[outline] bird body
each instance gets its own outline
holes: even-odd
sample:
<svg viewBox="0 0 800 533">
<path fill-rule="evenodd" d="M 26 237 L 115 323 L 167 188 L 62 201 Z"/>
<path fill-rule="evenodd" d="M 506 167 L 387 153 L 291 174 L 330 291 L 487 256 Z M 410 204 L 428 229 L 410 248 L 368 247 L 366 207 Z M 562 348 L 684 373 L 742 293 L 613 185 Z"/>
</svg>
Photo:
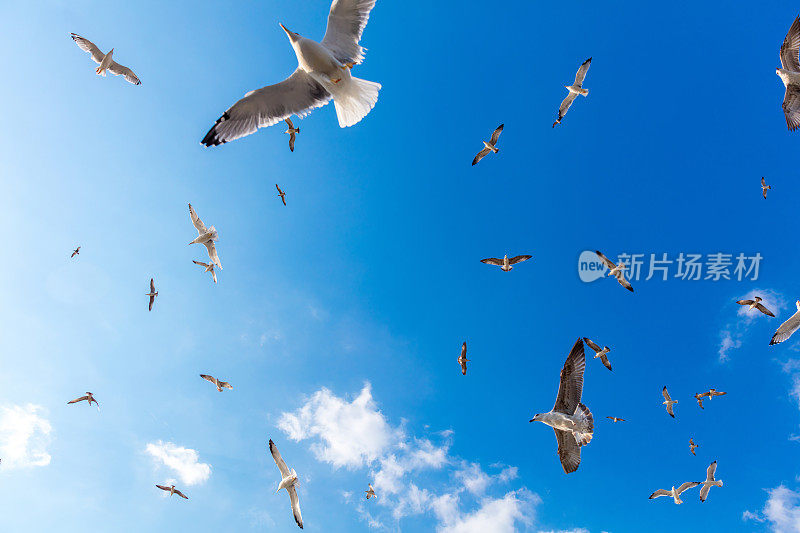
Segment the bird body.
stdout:
<svg viewBox="0 0 800 533">
<path fill-rule="evenodd" d="M 470 360 L 466 357 L 467 351 L 467 346 L 465 341 L 462 346 L 461 353 L 458 358 L 458 362 L 460 365 L 462 370 L 462 374 L 466 376 L 467 370 L 467 364 Z"/>
</svg>

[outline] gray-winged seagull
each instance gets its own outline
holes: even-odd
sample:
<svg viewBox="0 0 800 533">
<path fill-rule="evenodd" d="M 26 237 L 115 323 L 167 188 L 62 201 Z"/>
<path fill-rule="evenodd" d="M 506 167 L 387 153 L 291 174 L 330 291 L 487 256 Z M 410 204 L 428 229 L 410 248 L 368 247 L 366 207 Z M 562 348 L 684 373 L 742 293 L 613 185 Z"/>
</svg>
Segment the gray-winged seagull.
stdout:
<svg viewBox="0 0 800 533">
<path fill-rule="evenodd" d="M 288 127 L 288 129 L 284 133 L 290 135 L 289 142 L 290 151 L 293 152 L 295 147 L 296 135 L 300 133 L 300 128 L 295 128 L 290 118 L 286 118 L 285 121 Z"/>
<path fill-rule="evenodd" d="M 583 88 L 582 85 L 592 60 L 591 56 L 581 64 L 576 74 L 574 84 L 570 86 L 564 86 L 569 92 L 562 102 L 559 108 L 557 120 L 553 123 L 552 127 L 560 123 L 577 96 L 579 94 L 585 96 L 588 94 L 588 90 Z"/>
<path fill-rule="evenodd" d="M 507 272 L 513 269 L 513 265 L 518 263 L 523 262 L 531 258 L 531 255 L 520 255 L 510 258 L 505 254 L 503 259 L 495 258 L 488 258 L 480 260 L 482 263 L 491 265 L 498 266 L 504 271 Z"/>
<path fill-rule="evenodd" d="M 174 494 L 179 496 L 185 499 L 190 499 L 179 490 L 175 488 L 175 485 L 165 486 L 156 484 L 155 486 L 160 489 L 169 493 L 170 496 Z"/>
<path fill-rule="evenodd" d="M 210 272 L 213 279 L 214 283 L 217 283 L 217 276 L 215 270 L 215 263 L 206 263 L 194 260 L 193 259 L 193 263 L 199 266 L 204 267 L 204 272 Z"/>
<path fill-rule="evenodd" d="M 662 390 L 662 395 L 665 401 L 661 404 L 666 405 L 666 409 L 668 413 L 671 417 L 675 418 L 673 407 L 674 403 L 675 404 L 679 402 L 676 400 L 672 400 L 669 394 L 666 386 L 664 386 Z"/>
<path fill-rule="evenodd" d="M 707 475 L 706 480 L 702 482 L 702 486 L 700 490 L 700 498 L 701 502 L 705 502 L 708 496 L 711 487 L 722 487 L 723 485 L 722 480 L 715 480 L 715 473 L 717 465 L 717 460 L 711 463 L 707 469 Z"/>
<path fill-rule="evenodd" d="M 205 245 L 210 258 L 221 270 L 222 268 L 215 246 L 214 241 L 218 240 L 218 233 L 213 225 L 207 228 L 197 214 L 191 204 L 189 204 L 190 220 L 198 232 L 198 236 L 188 244 L 201 243 Z"/>
<path fill-rule="evenodd" d="M 492 134 L 490 141 L 483 141 L 484 147 L 475 157 L 472 162 L 472 166 L 476 165 L 480 161 L 487 155 L 491 152 L 498 153 L 499 150 L 496 146 L 500 135 L 504 128 L 504 124 L 502 124 L 496 128 Z"/>
<path fill-rule="evenodd" d="M 650 495 L 648 499 L 652 499 L 664 496 L 668 496 L 674 499 L 675 504 L 681 504 L 684 502 L 680 499 L 680 495 L 687 490 L 697 486 L 701 484 L 701 482 L 685 482 L 676 489 L 674 486 L 669 490 L 661 489 L 657 490 Z"/>
<path fill-rule="evenodd" d="M 232 385 L 228 382 L 220 380 L 210 375 L 200 374 L 200 377 L 207 381 L 208 381 L 215 385 L 218 391 L 222 392 L 222 388 L 233 389 Z"/>
<path fill-rule="evenodd" d="M 276 185 L 275 185 L 278 192 L 278 196 L 280 197 L 282 201 L 284 206 L 286 206 L 285 193 L 278 185 L 277 183 Z"/>
<path fill-rule="evenodd" d="M 697 447 L 701 447 L 699 445 L 695 444 L 692 438 L 690 438 L 689 447 L 690 445 L 690 451 L 694 457 L 695 456 L 696 456 L 695 450 Z"/>
<path fill-rule="evenodd" d="M 90 54 L 91 58 L 100 65 L 96 69 L 96 75 L 105 76 L 107 71 L 117 75 L 123 75 L 125 80 L 135 85 L 139 85 L 142 83 L 132 70 L 113 61 L 113 57 L 114 49 L 112 48 L 107 54 L 102 52 L 94 43 L 74 33 L 69 34 L 79 47 Z"/>
<path fill-rule="evenodd" d="M 99 404 L 91 392 L 86 392 L 86 395 L 79 397 L 66 403 L 71 404 L 77 403 L 83 401 L 87 401 L 89 406 L 94 402 L 99 410 Z"/>
<path fill-rule="evenodd" d="M 781 46 L 779 55 L 782 68 L 776 69 L 776 73 L 781 79 L 785 87 L 785 93 L 782 105 L 788 129 L 793 132 L 800 124 L 800 59 L 798 55 L 800 51 L 800 17 L 795 18 Z"/>
<path fill-rule="evenodd" d="M 771 186 L 770 185 L 766 185 L 765 179 L 763 176 L 761 179 L 761 185 L 763 197 L 765 200 L 767 197 L 767 190 L 771 190 Z"/>
<path fill-rule="evenodd" d="M 777 329 L 770 342 L 770 345 L 778 344 L 788 339 L 800 326 L 800 300 L 796 300 L 797 311 L 791 316 Z"/>
<path fill-rule="evenodd" d="M 738 305 L 748 306 L 750 310 L 756 309 L 762 313 L 771 317 L 776 317 L 773 313 L 762 304 L 761 305 L 762 298 L 756 295 L 753 300 L 747 299 L 740 300 L 735 303 L 740 304 Z"/>
<path fill-rule="evenodd" d="M 583 339 L 587 346 L 589 346 L 596 354 L 593 358 L 600 358 L 605 367 L 611 371 L 612 370 L 612 366 L 609 361 L 607 354 L 611 351 L 609 347 L 605 347 L 601 349 L 599 345 L 598 345 L 588 338 L 584 337 Z"/>
<path fill-rule="evenodd" d="M 282 478 L 276 493 L 285 488 L 289 495 L 294 518 L 298 526 L 303 530 L 303 523 L 300 510 L 298 494 L 295 487 L 298 483 L 298 478 L 294 469 L 289 470 L 280 453 L 271 438 L 269 441 L 269 448 L 273 458 L 280 471 Z"/>
<path fill-rule="evenodd" d="M 623 270 L 627 268 L 622 262 L 618 265 L 614 263 L 599 251 L 595 251 L 596 254 L 609 269 L 607 276 L 614 276 L 621 285 L 630 291 L 634 293 L 632 286 L 624 276 Z"/>
</svg>

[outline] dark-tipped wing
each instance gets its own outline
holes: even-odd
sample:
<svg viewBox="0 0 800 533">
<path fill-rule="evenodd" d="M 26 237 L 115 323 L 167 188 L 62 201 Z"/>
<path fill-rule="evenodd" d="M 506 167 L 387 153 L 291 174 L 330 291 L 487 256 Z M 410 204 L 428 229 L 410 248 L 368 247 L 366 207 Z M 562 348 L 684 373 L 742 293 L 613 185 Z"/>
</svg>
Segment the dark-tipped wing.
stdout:
<svg viewBox="0 0 800 533">
<path fill-rule="evenodd" d="M 533 256 L 529 255 L 519 255 L 509 259 L 509 264 L 512 265 L 525 261 L 531 258 Z"/>
<path fill-rule="evenodd" d="M 601 352 L 602 350 L 598 345 L 588 338 L 584 337 L 583 340 L 586 344 L 588 346 L 594 351 L 597 353 Z"/>
<path fill-rule="evenodd" d="M 211 382 L 212 384 L 217 385 L 217 381 L 214 377 L 210 375 L 200 374 L 200 377 L 207 381 Z"/>
<path fill-rule="evenodd" d="M 500 124 L 492 134 L 490 141 L 490 144 L 495 145 L 497 142 L 501 133 L 502 133 L 504 126 L 504 124 Z"/>
<path fill-rule="evenodd" d="M 743 299 L 745 300 L 740 300 L 736 302 L 737 304 L 742 305 L 750 305 L 754 303 L 754 301 L 753 300 Z"/>
<path fill-rule="evenodd" d="M 294 150 L 296 138 L 296 134 L 297 133 L 294 132 L 290 133 L 289 143 L 290 151 L 293 152 Z"/>
<path fill-rule="evenodd" d="M 95 44 L 88 40 L 74 33 L 69 34 L 72 38 L 81 49 L 89 53 L 91 57 L 96 63 L 100 63 L 105 56 L 105 55 Z"/>
<path fill-rule="evenodd" d="M 465 340 L 462 345 L 461 352 L 461 356 L 465 358 L 466 357 L 467 349 L 467 345 Z"/>
<path fill-rule="evenodd" d="M 795 131 L 800 125 L 800 86 L 790 84 L 786 88 L 784 99 L 782 104 L 782 108 L 785 115 L 787 126 L 790 131 Z"/>
<path fill-rule="evenodd" d="M 68 402 L 68 404 L 71 404 L 86 400 L 90 397 L 86 396 L 82 396 L 82 397 L 77 398 Z"/>
<path fill-rule="evenodd" d="M 478 153 L 473 160 L 472 165 L 473 166 L 475 165 L 489 153 L 492 151 L 488 148 L 483 148 L 482 150 L 478 152 Z"/>
<path fill-rule="evenodd" d="M 786 340 L 800 327 L 800 311 L 798 311 L 783 323 L 777 330 L 770 341 L 770 345 L 777 344 Z"/>
<path fill-rule="evenodd" d="M 155 486 L 160 489 L 166 491 L 170 491 L 171 489 L 172 488 L 156 484 Z"/>
<path fill-rule="evenodd" d="M 581 400 L 583 383 L 583 376 L 585 368 L 585 360 L 583 340 L 579 338 L 574 345 L 561 370 L 559 390 L 553 410 L 559 412 L 570 415 L 574 414 L 577 407 Z"/>
<path fill-rule="evenodd" d="M 562 101 L 559 108 L 557 122 L 560 122 L 566 114 L 568 110 L 571 106 L 577 95 L 574 93 L 569 93 Z"/>
<path fill-rule="evenodd" d="M 662 489 L 658 489 L 649 496 L 649 499 L 653 499 L 658 497 L 667 496 L 672 496 L 672 492 L 669 490 Z"/>
<path fill-rule="evenodd" d="M 485 264 L 493 265 L 497 266 L 501 266 L 503 265 L 503 261 L 502 259 L 494 258 L 488 258 L 480 260 L 480 261 Z"/>
<path fill-rule="evenodd" d="M 577 87 L 581 87 L 591 63 L 592 59 L 591 57 L 583 62 L 576 73 L 574 85 L 579 86 Z"/>
<path fill-rule="evenodd" d="M 294 114 L 303 117 L 312 110 L 327 104 L 331 97 L 327 90 L 303 70 L 298 69 L 284 81 L 248 93 L 225 112 L 216 122 L 200 143 L 209 146 L 216 146 L 242 137 L 254 133 L 258 128 L 270 126 Z"/>
<path fill-rule="evenodd" d="M 341 64 L 352 63 L 357 64 L 362 62 L 364 57 L 364 49 L 358 44 L 369 18 L 370 11 L 374 7 L 376 0 L 333 0 L 330 11 L 325 35 L 321 44 L 330 50 Z"/>
<path fill-rule="evenodd" d="M 198 232 L 199 235 L 203 235 L 208 231 L 206 227 L 195 211 L 191 204 L 188 204 L 189 208 L 190 215 L 190 219 L 192 223 Z"/>
<path fill-rule="evenodd" d="M 797 17 L 793 22 L 780 49 L 780 61 L 783 68 L 795 72 L 800 72 L 800 60 L 798 57 L 800 50 L 800 17 Z"/>
<path fill-rule="evenodd" d="M 766 315 L 770 316 L 771 317 L 775 317 L 775 315 L 763 305 L 759 303 L 754 307 Z"/>
<path fill-rule="evenodd" d="M 680 496 L 680 494 L 687 490 L 695 487 L 701 484 L 701 482 L 686 482 L 682 484 L 677 488 L 677 492 Z"/>
<path fill-rule="evenodd" d="M 707 476 L 706 481 L 714 481 L 715 479 L 715 473 L 717 465 L 717 461 L 715 461 L 711 463 L 707 469 Z"/>
<path fill-rule="evenodd" d="M 631 292 L 635 292 L 631 284 L 624 276 L 622 272 L 618 272 L 615 276 L 620 285 L 621 285 L 625 288 Z"/>
<path fill-rule="evenodd" d="M 603 254 L 599 251 L 595 251 L 596 254 L 609 269 L 613 269 L 617 266 Z"/>
<path fill-rule="evenodd" d="M 281 455 L 273 441 L 270 438 L 269 443 L 269 448 L 273 458 L 281 473 L 283 477 L 290 475 L 290 471 L 281 456 Z"/>
<path fill-rule="evenodd" d="M 125 80 L 135 85 L 139 85 L 142 83 L 139 79 L 130 68 L 124 66 L 112 61 L 108 68 L 109 71 L 116 75 L 120 75 L 124 76 Z"/>
<path fill-rule="evenodd" d="M 671 401 L 671 398 L 669 394 L 666 386 L 664 386 L 662 390 L 662 395 L 666 401 Z"/>
<path fill-rule="evenodd" d="M 461 359 L 460 362 L 461 367 L 462 371 L 462 375 L 466 375 L 467 371 L 467 363 L 466 359 Z"/>
<path fill-rule="evenodd" d="M 154 300 L 155 297 L 152 294 L 149 298 L 148 310 L 151 311 L 153 306 Z"/>
<path fill-rule="evenodd" d="M 558 445 L 558 454 L 564 471 L 568 474 L 577 470 L 581 461 L 581 452 L 573 434 L 564 430 L 554 429 Z"/>
<path fill-rule="evenodd" d="M 150 283 L 150 288 L 151 292 L 155 292 L 154 279 L 155 278 L 151 278 Z"/>
<path fill-rule="evenodd" d="M 298 526 L 303 530 L 303 523 L 299 505 L 299 500 L 297 492 L 294 486 L 287 487 L 287 491 L 289 495 L 294 518 Z"/>
<path fill-rule="evenodd" d="M 185 499 L 189 499 L 188 497 L 179 490 L 175 488 L 174 493 L 175 494 Z"/>
<path fill-rule="evenodd" d="M 600 358 L 602 362 L 607 369 L 611 371 L 612 370 L 612 366 L 607 356 L 608 355 L 603 354 Z"/>
</svg>

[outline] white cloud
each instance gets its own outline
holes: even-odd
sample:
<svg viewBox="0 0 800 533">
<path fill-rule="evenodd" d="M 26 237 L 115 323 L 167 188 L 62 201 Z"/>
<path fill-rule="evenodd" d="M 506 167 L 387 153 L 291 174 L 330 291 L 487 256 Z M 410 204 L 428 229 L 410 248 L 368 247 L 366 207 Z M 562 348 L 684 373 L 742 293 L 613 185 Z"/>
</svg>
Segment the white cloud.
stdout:
<svg viewBox="0 0 800 533">
<path fill-rule="evenodd" d="M 729 352 L 740 347 L 742 343 L 741 338 L 743 333 L 739 332 L 731 332 L 731 330 L 725 330 L 720 333 L 720 344 L 718 352 L 720 361 L 724 362 L 729 360 Z"/>
<path fill-rule="evenodd" d="M 52 427 L 49 421 L 39 415 L 43 408 L 32 404 L 22 406 L 0 407 L 0 457 L 4 468 L 21 468 L 37 466 L 45 466 L 51 463 L 51 455 L 46 451 L 49 444 Z"/>
<path fill-rule="evenodd" d="M 154 443 L 148 443 L 145 450 L 156 462 L 162 464 L 170 469 L 176 474 L 183 484 L 189 486 L 204 483 L 210 476 L 212 467 L 208 464 L 199 462 L 199 455 L 197 451 L 190 448 L 181 447 L 171 442 L 158 441 Z"/>
<path fill-rule="evenodd" d="M 502 498 L 487 498 L 482 501 L 479 508 L 469 513 L 460 512 L 458 504 L 458 496 L 451 494 L 446 494 L 433 503 L 434 511 L 440 521 L 437 531 L 441 533 L 482 533 L 489 531 L 496 533 L 512 533 L 519 530 L 516 524 L 520 523 L 531 525 L 534 515 L 534 508 L 540 501 L 539 497 L 523 488 L 516 491 L 507 492 Z"/>
<path fill-rule="evenodd" d="M 742 517 L 745 520 L 755 520 L 761 522 L 768 522 L 771 530 L 778 533 L 790 533 L 788 532 L 800 533 L 800 493 L 791 490 L 782 485 L 768 491 L 769 495 L 766 503 L 761 513 L 754 513 L 746 510 Z"/>
</svg>

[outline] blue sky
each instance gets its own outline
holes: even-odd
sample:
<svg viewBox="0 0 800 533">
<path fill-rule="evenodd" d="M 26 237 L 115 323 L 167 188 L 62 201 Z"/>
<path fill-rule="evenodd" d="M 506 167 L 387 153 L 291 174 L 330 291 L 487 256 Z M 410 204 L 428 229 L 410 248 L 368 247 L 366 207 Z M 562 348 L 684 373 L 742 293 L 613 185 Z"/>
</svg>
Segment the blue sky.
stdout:
<svg viewBox="0 0 800 533">
<path fill-rule="evenodd" d="M 330 104 L 302 120 L 294 154 L 280 125 L 221 147 L 206 150 L 198 142 L 221 113 L 247 91 L 282 80 L 297 64 L 280 23 L 313 39 L 323 36 L 329 2 L 76 2 L 3 2 L 0 23 L 8 45 L 0 56 L 4 124 L 0 132 L 0 214 L 7 257 L 0 263 L 5 305 L 0 307 L 0 498 L 6 531 L 132 531 L 168 527 L 199 531 L 295 531 L 286 495 L 273 493 L 280 479 L 266 446 L 271 437 L 301 477 L 300 501 L 307 531 L 622 531 L 651 530 L 800 531 L 799 443 L 800 347 L 795 339 L 769 348 L 772 332 L 795 309 L 797 262 L 785 234 L 796 225 L 796 136 L 785 131 L 777 51 L 796 13 L 788 6 L 743 3 L 576 3 L 567 17 L 560 2 L 522 2 L 487 9 L 485 3 L 405 3 L 378 1 L 362 39 L 368 55 L 353 75 L 384 84 L 376 108 L 356 127 L 340 130 Z M 579 252 L 596 248 L 613 257 L 620 253 L 759 253 L 764 257 L 758 281 L 638 281 L 632 295 L 610 280 L 582 284 L 576 272 Z M 613 374 L 593 359 L 587 366 L 583 401 L 595 414 L 595 435 L 576 474 L 564 475 L 552 430 L 527 419 L 552 407 L 564 358 L 579 335 L 612 347 Z M 682 506 L 646 497 L 654 490 L 701 477 L 715 458 L 724 485 L 701 504 L 693 492 Z M 68 37 L 79 32 L 135 70 L 143 85 L 93 75 L 94 64 Z M 219 230 L 219 285 L 190 262 L 206 258 L 188 218 L 187 202 Z M 579 64 L 594 57 L 581 97 L 557 129 L 549 127 Z M 778 318 L 744 316 L 734 301 L 754 292 L 769 297 Z M 478 261 L 507 253 L 534 255 L 507 275 Z M 482 142 L 501 121 L 500 153 L 469 167 Z M 691 396 L 711 386 L 729 393 L 699 411 Z M 165 499 L 153 485 L 172 479 L 191 500 Z M 231 381 L 236 389 L 221 394 L 197 376 L 204 372 Z M 96 394 L 102 409 L 65 403 L 88 389 Z M 673 421 L 660 406 L 663 384 L 679 402 Z M 455 358 L 466 339 L 472 363 L 462 377 Z M 145 294 L 152 276 L 160 293 L 150 314 Z M 379 500 L 362 500 L 368 481 L 377 487 Z M 767 201 L 760 196 L 760 176 L 774 186 Z M 287 192 L 287 208 L 275 196 L 275 182 Z M 701 446 L 694 458 L 687 447 L 690 436 Z M 607 414 L 630 420 L 612 426 Z"/>
</svg>

